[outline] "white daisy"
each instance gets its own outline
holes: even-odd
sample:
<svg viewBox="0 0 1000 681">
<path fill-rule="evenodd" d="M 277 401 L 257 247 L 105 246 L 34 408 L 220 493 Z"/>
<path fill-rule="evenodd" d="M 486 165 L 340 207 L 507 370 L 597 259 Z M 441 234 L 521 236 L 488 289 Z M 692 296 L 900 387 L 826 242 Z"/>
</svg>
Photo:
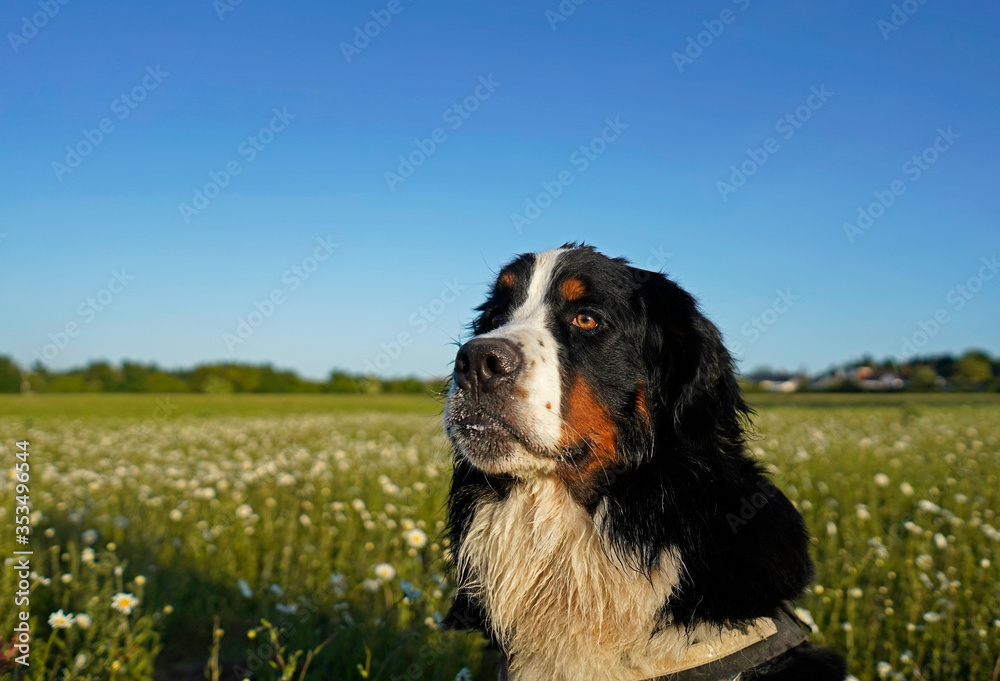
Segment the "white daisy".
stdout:
<svg viewBox="0 0 1000 681">
<path fill-rule="evenodd" d="M 408 546 L 418 549 L 422 548 L 427 545 L 427 535 L 422 529 L 414 528 L 404 533 L 404 538 Z"/>
<path fill-rule="evenodd" d="M 48 619 L 49 625 L 54 629 L 68 629 L 72 627 L 76 621 L 72 613 L 66 614 L 61 608 L 59 610 L 51 614 Z"/>
<path fill-rule="evenodd" d="M 126 615 L 131 614 L 132 610 L 139 605 L 139 599 L 132 594 L 131 593 L 119 592 L 112 597 L 112 608 Z"/>
</svg>

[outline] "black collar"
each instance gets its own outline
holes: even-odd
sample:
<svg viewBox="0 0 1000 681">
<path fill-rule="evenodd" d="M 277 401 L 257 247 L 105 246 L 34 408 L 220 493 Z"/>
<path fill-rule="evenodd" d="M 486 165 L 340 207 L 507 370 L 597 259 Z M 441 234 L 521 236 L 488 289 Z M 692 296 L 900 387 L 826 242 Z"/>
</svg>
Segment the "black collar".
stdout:
<svg viewBox="0 0 1000 681">
<path fill-rule="evenodd" d="M 773 624 L 774 632 L 769 635 L 727 655 L 689 668 L 653 678 L 647 681 L 730 681 L 737 678 L 740 674 L 775 658 L 806 641 L 808 629 L 806 625 L 797 618 L 790 603 L 785 603 L 772 617 L 756 621 L 768 620 Z"/>
<path fill-rule="evenodd" d="M 696 656 L 693 665 L 645 680 L 650 681 L 735 681 L 741 673 L 770 661 L 806 641 L 809 629 L 795 614 L 791 603 L 785 601 L 773 616 L 756 620 L 751 629 L 764 634 L 746 636 L 746 644 L 716 659 L 711 659 L 711 655 Z M 508 681 L 508 668 L 504 659 L 499 670 L 498 681 Z"/>
</svg>

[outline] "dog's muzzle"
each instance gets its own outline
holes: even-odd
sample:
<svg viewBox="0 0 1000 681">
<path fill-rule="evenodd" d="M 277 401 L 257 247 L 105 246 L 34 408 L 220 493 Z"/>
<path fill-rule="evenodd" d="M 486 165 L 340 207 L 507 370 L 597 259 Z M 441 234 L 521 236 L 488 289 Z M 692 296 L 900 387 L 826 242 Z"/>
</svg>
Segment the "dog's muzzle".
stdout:
<svg viewBox="0 0 1000 681">
<path fill-rule="evenodd" d="M 522 356 L 515 344 L 500 338 L 477 338 L 471 340 L 460 348 L 454 364 L 454 382 L 459 389 L 466 392 L 468 397 L 476 401 L 480 400 L 485 396 L 511 389 L 521 368 Z"/>
</svg>

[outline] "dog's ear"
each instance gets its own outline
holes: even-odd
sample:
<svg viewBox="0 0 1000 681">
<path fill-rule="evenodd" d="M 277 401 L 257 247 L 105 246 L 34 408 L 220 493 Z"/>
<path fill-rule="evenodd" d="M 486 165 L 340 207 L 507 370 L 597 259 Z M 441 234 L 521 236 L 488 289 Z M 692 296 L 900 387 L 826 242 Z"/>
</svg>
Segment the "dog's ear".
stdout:
<svg viewBox="0 0 1000 681">
<path fill-rule="evenodd" d="M 604 525 L 615 547 L 648 572 L 655 568 L 665 551 L 676 550 L 682 566 L 681 582 L 664 607 L 675 619 L 689 623 L 701 620 L 736 624 L 770 613 L 784 600 L 798 596 L 811 578 L 812 568 L 808 555 L 808 538 L 800 514 L 745 451 L 744 434 L 750 410 L 742 398 L 731 358 L 716 327 L 700 313 L 693 297 L 662 275 L 649 273 L 640 285 L 639 302 L 646 324 L 643 341 L 650 387 L 657 404 L 651 405 L 654 451 L 619 481 Z"/>
<path fill-rule="evenodd" d="M 732 359 L 716 326 L 701 314 L 693 297 L 660 273 L 646 273 L 647 277 L 641 286 L 640 296 L 649 328 L 646 333 L 646 352 L 655 375 L 651 377 L 651 385 L 657 386 L 661 403 L 669 413 L 675 434 L 682 440 L 704 442 L 718 437 L 730 442 L 741 442 L 743 430 L 750 411 L 743 399 L 736 377 Z"/>
</svg>

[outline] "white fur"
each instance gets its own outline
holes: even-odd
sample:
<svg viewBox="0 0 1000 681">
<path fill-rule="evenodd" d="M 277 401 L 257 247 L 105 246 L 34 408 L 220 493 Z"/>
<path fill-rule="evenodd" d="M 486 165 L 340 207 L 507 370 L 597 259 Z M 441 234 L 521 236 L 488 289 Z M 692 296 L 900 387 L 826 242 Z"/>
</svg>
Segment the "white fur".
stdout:
<svg viewBox="0 0 1000 681">
<path fill-rule="evenodd" d="M 656 625 L 656 614 L 677 585 L 682 567 L 674 550 L 665 554 L 649 580 L 602 549 L 599 527 L 601 510 L 592 517 L 573 499 L 563 483 L 553 476 L 537 476 L 517 483 L 505 500 L 483 504 L 475 513 L 458 556 L 459 571 L 469 580 L 463 587 L 483 602 L 495 634 L 511 657 L 511 679 L 519 681 L 578 681 L 592 678 L 613 681 L 651 678 L 673 661 L 679 661 L 692 640 L 681 627 L 669 626 L 652 638 Z"/>
<path fill-rule="evenodd" d="M 510 314 L 509 322 L 479 337 L 486 338 L 501 338 L 514 343 L 522 352 L 522 364 L 518 385 L 525 393 L 524 398 L 516 401 L 512 408 L 520 430 L 526 436 L 531 451 L 523 451 L 519 444 L 515 446 L 507 461 L 508 472 L 521 473 L 553 470 L 562 433 L 561 406 L 561 382 L 557 343 L 548 327 L 550 310 L 544 300 L 552 285 L 557 261 L 565 249 L 553 249 L 536 255 L 525 301 Z"/>
</svg>

